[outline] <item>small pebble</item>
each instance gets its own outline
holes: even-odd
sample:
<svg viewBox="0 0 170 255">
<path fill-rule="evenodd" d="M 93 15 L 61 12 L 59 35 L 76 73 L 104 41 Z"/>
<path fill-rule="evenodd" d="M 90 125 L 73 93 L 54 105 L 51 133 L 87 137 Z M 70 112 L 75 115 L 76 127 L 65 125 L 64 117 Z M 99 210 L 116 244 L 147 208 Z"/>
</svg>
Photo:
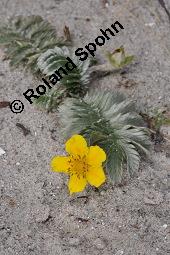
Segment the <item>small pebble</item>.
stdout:
<svg viewBox="0 0 170 255">
<path fill-rule="evenodd" d="M 155 25 L 155 23 L 153 22 L 149 23 L 145 23 L 145 26 L 151 27 Z"/>
<path fill-rule="evenodd" d="M 5 154 L 5 152 L 1 147 L 0 149 L 0 156 L 4 154 Z"/>
</svg>

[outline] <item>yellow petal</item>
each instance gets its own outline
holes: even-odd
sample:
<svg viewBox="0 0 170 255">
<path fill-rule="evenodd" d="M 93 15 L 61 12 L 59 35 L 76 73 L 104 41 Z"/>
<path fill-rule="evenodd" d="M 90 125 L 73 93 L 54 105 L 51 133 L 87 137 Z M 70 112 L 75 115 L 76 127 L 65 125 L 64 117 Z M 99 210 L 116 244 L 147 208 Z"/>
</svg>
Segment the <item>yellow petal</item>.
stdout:
<svg viewBox="0 0 170 255">
<path fill-rule="evenodd" d="M 88 159 L 87 157 L 88 163 L 89 165 L 94 166 L 100 166 L 102 165 L 102 161 L 103 163 L 106 159 L 106 155 L 103 149 L 98 146 L 90 146 L 89 150 Z"/>
<path fill-rule="evenodd" d="M 73 135 L 66 143 L 65 145 L 66 149 L 66 151 L 70 154 L 74 155 L 78 155 L 82 156 L 87 154 L 88 153 L 88 149 L 86 141 L 83 137 L 84 136 L 78 135 Z"/>
<path fill-rule="evenodd" d="M 70 193 L 71 194 L 75 192 L 80 192 L 84 190 L 87 183 L 86 179 L 81 176 L 80 177 L 79 179 L 76 175 L 72 175 L 70 178 L 68 185 Z"/>
<path fill-rule="evenodd" d="M 89 168 L 89 169 L 86 175 L 87 181 L 88 181 L 90 185 L 97 187 L 98 187 L 105 182 L 106 178 L 104 171 L 102 167 L 94 168 L 96 167 L 93 167 Z"/>
<path fill-rule="evenodd" d="M 64 156 L 55 156 L 51 161 L 51 165 L 52 171 L 61 172 L 67 172 L 68 168 L 69 168 L 69 164 L 68 162 L 69 158 Z"/>
</svg>

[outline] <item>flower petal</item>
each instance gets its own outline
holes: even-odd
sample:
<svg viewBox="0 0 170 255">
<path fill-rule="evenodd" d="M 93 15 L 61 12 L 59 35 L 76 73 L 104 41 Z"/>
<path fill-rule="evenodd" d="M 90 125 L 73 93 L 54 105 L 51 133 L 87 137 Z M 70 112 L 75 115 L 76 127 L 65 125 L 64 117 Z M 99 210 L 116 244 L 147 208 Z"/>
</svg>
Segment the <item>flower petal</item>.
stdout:
<svg viewBox="0 0 170 255">
<path fill-rule="evenodd" d="M 89 169 L 86 175 L 87 181 L 88 181 L 90 185 L 97 187 L 98 187 L 105 182 L 106 178 L 104 171 L 102 167 L 94 168 L 96 167 L 93 167 L 89 168 Z"/>
<path fill-rule="evenodd" d="M 106 154 L 103 149 L 98 146 L 90 146 L 89 150 L 88 159 L 87 157 L 88 163 L 89 165 L 94 166 L 101 166 L 102 162 L 104 162 L 106 159 Z"/>
<path fill-rule="evenodd" d="M 52 171 L 59 172 L 65 172 L 65 173 L 67 172 L 69 167 L 69 163 L 68 162 L 69 158 L 64 156 L 55 156 L 51 161 L 51 165 Z"/>
<path fill-rule="evenodd" d="M 80 192 L 84 190 L 87 183 L 87 180 L 81 176 L 80 177 L 79 179 L 76 175 L 72 175 L 70 178 L 68 185 L 70 193 L 71 194 L 75 192 Z"/>
<path fill-rule="evenodd" d="M 88 149 L 86 141 L 83 137 L 84 136 L 78 135 L 73 135 L 66 143 L 65 145 L 66 149 L 66 151 L 70 154 L 74 155 L 78 155 L 82 156 L 88 153 Z"/>
</svg>

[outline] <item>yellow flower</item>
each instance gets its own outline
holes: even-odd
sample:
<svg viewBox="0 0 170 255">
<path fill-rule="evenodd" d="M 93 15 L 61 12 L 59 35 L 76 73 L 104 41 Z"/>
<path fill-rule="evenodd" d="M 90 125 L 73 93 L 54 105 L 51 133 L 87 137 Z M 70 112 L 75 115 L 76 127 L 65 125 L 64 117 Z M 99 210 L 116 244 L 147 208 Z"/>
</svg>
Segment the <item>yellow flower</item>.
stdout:
<svg viewBox="0 0 170 255">
<path fill-rule="evenodd" d="M 105 182 L 106 178 L 102 166 L 102 162 L 106 161 L 106 155 L 104 151 L 98 146 L 92 146 L 88 147 L 85 139 L 80 135 L 74 135 L 66 142 L 65 147 L 66 150 L 69 155 L 67 156 L 57 156 L 52 159 L 51 163 L 52 171 L 59 172 L 63 172 L 69 175 L 70 177 L 68 184 L 70 194 L 83 191 L 88 183 L 93 186 L 98 187 Z"/>
</svg>

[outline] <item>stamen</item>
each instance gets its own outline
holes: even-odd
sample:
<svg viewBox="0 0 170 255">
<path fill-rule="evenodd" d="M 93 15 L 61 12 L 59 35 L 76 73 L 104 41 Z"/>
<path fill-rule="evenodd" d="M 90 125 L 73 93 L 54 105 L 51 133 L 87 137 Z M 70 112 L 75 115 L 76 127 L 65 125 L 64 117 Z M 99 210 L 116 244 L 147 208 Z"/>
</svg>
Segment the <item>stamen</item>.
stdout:
<svg viewBox="0 0 170 255">
<path fill-rule="evenodd" d="M 86 159 L 86 155 L 81 156 L 79 155 L 70 155 L 70 157 L 68 161 L 69 162 L 69 166 L 68 171 L 71 176 L 76 175 L 78 179 L 83 178 L 81 177 L 86 178 L 86 174 L 88 170 L 88 165 Z"/>
</svg>

